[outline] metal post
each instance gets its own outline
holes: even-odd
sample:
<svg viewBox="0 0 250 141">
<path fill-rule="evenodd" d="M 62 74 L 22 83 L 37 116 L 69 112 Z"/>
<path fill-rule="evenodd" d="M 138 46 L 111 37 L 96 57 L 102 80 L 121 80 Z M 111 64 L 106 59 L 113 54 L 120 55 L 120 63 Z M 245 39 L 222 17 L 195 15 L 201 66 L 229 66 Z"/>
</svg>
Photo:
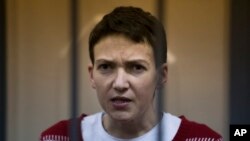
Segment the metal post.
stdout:
<svg viewBox="0 0 250 141">
<path fill-rule="evenodd" d="M 71 67 L 71 119 L 72 117 L 70 128 L 70 141 L 77 141 L 79 136 L 79 132 L 77 128 L 77 121 L 78 103 L 78 81 L 77 77 L 78 73 L 78 66 L 77 41 L 77 33 L 78 15 L 77 4 L 77 0 L 71 0 L 70 7 L 71 29 L 71 54 L 70 59 Z"/>
<path fill-rule="evenodd" d="M 157 93 L 156 92 L 157 102 L 157 115 L 159 123 L 158 130 L 157 140 L 159 141 L 163 141 L 164 130 L 162 124 L 161 119 L 162 121 L 162 116 L 164 108 L 164 93 L 165 95 L 164 87 L 159 87 Z M 157 14 L 158 18 L 163 25 L 164 21 L 164 0 L 158 0 L 157 3 Z M 161 54 L 157 54 L 156 59 L 156 63 L 159 70 L 161 64 L 163 59 L 164 59 Z M 157 28 L 157 26 L 155 29 L 157 34 L 157 38 L 161 39 L 160 36 L 162 36 Z M 156 52 L 162 52 L 157 46 L 161 46 L 161 44 L 160 43 L 156 43 L 156 49 L 159 50 Z M 162 72 L 160 71 L 157 72 L 160 73 Z M 159 74 L 160 77 L 161 74 Z M 160 79 L 159 81 L 161 81 Z"/>
</svg>

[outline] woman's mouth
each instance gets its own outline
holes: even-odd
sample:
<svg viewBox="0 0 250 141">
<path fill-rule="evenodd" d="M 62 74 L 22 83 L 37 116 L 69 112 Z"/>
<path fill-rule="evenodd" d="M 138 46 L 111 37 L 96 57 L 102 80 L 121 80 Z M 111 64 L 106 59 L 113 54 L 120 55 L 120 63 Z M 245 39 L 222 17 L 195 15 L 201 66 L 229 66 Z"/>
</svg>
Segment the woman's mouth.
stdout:
<svg viewBox="0 0 250 141">
<path fill-rule="evenodd" d="M 111 99 L 112 105 L 115 109 L 119 110 L 126 109 L 131 101 L 133 101 L 131 99 L 124 97 L 115 97 Z"/>
</svg>

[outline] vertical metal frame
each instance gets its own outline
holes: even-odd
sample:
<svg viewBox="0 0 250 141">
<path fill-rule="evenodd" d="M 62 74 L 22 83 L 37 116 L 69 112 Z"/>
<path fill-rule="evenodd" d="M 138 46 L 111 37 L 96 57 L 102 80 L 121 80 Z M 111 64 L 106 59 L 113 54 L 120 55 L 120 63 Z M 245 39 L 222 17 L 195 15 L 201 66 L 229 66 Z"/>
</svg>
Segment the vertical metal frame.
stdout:
<svg viewBox="0 0 250 141">
<path fill-rule="evenodd" d="M 7 98 L 6 89 L 6 60 L 6 38 L 6 5 L 5 0 L 1 0 L 3 1 L 0 1 L 0 38 L 0 140 L 3 141 L 6 139 L 6 114 L 7 116 L 6 109 L 6 100 L 7 102 L 6 96 Z"/>
</svg>

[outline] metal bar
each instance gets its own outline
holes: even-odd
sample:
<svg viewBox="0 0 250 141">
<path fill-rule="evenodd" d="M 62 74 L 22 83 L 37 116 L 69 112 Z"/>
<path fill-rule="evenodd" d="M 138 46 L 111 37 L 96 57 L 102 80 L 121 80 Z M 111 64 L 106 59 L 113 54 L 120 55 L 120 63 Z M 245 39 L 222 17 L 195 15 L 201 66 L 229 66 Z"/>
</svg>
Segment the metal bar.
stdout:
<svg viewBox="0 0 250 141">
<path fill-rule="evenodd" d="M 159 20 L 163 23 L 164 23 L 165 17 L 165 13 L 164 15 L 165 11 L 165 1 L 163 0 L 158 0 L 157 3 L 157 15 Z"/>
<path fill-rule="evenodd" d="M 77 128 L 77 121 L 78 103 L 78 81 L 77 77 L 78 73 L 78 63 L 77 44 L 77 31 L 78 15 L 77 4 L 77 0 L 71 0 L 70 10 L 71 26 L 71 54 L 70 58 L 71 68 L 71 115 L 72 121 L 71 119 L 70 134 L 70 141 L 77 141 L 79 136 L 79 132 Z"/>
<path fill-rule="evenodd" d="M 163 141 L 164 130 L 162 124 L 161 119 L 162 121 L 162 115 L 164 108 L 163 109 L 164 103 L 164 96 L 165 92 L 164 91 L 164 87 L 159 87 L 157 93 L 157 115 L 159 123 L 158 130 L 157 140 L 159 141 Z M 158 0 L 157 3 L 157 15 L 160 22 L 164 23 L 164 0 Z M 161 62 L 162 64 L 162 55 L 158 54 L 155 58 L 156 58 L 156 64 L 160 64 L 160 65 L 156 65 L 160 68 Z M 159 38 L 159 36 L 163 36 L 159 33 L 159 28 L 158 30 L 156 26 L 156 28 L 157 38 Z M 159 48 L 157 46 L 161 46 L 161 44 L 159 43 L 155 43 L 157 44 L 156 46 L 158 51 Z M 159 51 L 156 52 L 162 52 L 161 50 Z M 161 71 L 157 72 L 159 73 L 161 73 Z M 160 75 L 162 74 L 158 74 Z M 160 79 L 159 81 L 161 81 Z"/>
</svg>

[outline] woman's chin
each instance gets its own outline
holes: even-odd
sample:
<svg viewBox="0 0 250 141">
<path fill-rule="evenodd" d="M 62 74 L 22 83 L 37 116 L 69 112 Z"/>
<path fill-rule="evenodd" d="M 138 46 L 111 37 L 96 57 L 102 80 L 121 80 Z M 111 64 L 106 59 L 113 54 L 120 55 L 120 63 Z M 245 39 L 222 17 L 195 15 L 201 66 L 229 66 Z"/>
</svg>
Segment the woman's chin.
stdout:
<svg viewBox="0 0 250 141">
<path fill-rule="evenodd" d="M 110 115 L 109 116 L 114 120 L 122 122 L 126 122 L 134 120 L 132 114 L 127 112 L 113 112 L 115 113 L 110 113 Z"/>
</svg>

